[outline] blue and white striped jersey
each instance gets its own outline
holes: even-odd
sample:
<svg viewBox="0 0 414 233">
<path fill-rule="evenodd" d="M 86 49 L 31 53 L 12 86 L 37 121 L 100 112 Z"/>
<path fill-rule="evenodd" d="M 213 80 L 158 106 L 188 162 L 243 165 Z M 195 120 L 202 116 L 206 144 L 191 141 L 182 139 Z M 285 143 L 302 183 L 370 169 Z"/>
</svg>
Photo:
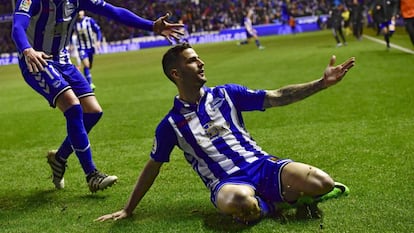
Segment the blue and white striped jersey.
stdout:
<svg viewBox="0 0 414 233">
<path fill-rule="evenodd" d="M 86 10 L 118 21 L 128 26 L 143 29 L 149 31 L 153 31 L 153 21 L 138 16 L 124 8 L 116 7 L 102 0 L 17 0 L 16 7 L 13 19 L 13 27 L 12 36 L 20 54 L 26 49 L 31 47 L 37 51 L 42 51 L 49 55 L 52 55 L 54 61 L 65 64 L 70 62 L 70 57 L 67 49 L 70 41 L 73 28 L 76 21 L 79 10 Z"/>
<path fill-rule="evenodd" d="M 27 39 L 28 39 L 31 46 L 36 50 L 43 51 L 47 54 L 53 55 L 53 60 L 63 63 L 70 63 L 69 55 L 66 46 L 69 44 L 72 27 L 75 22 L 78 8 L 80 4 L 78 0 L 18 0 L 15 12 L 16 15 L 27 15 L 31 20 L 26 32 Z"/>
<path fill-rule="evenodd" d="M 86 16 L 84 16 L 81 20 L 76 22 L 75 29 L 76 34 L 77 32 L 78 45 L 78 49 L 84 50 L 85 49 L 92 49 L 96 41 L 100 41 L 102 38 L 100 28 L 93 18 Z"/>
<path fill-rule="evenodd" d="M 242 172 L 248 169 L 249 165 L 255 161 L 260 157 L 268 154 L 260 148 L 245 129 L 241 113 L 243 111 L 263 110 L 263 104 L 265 96 L 265 90 L 250 90 L 245 87 L 234 84 L 226 84 L 228 85 L 218 86 L 213 88 L 203 87 L 205 92 L 198 105 L 189 104 L 175 98 L 174 105 L 172 109 L 164 118 L 157 127 L 151 156 L 155 161 L 162 162 L 168 162 L 170 158 L 170 154 L 174 146 L 178 146 L 184 153 L 186 160 L 191 164 L 193 169 L 197 172 L 207 187 L 211 190 L 222 180 L 237 172 Z"/>
</svg>

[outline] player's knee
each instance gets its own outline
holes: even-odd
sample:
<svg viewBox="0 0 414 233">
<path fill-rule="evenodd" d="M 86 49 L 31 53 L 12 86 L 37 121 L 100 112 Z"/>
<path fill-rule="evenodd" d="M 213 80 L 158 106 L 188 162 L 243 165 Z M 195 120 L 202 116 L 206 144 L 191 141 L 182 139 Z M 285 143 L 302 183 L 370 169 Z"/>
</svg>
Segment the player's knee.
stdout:
<svg viewBox="0 0 414 233">
<path fill-rule="evenodd" d="M 330 191 L 334 188 L 334 180 L 326 173 L 319 169 L 314 169 L 313 174 L 312 182 L 313 190 L 319 194 L 324 194 Z"/>
<path fill-rule="evenodd" d="M 260 218 L 260 208 L 258 202 L 253 193 L 249 190 L 241 189 L 236 190 L 222 190 L 221 195 L 219 195 L 218 203 L 218 207 L 220 211 L 226 214 L 230 215 L 239 220 L 248 223 L 256 220 Z"/>
</svg>

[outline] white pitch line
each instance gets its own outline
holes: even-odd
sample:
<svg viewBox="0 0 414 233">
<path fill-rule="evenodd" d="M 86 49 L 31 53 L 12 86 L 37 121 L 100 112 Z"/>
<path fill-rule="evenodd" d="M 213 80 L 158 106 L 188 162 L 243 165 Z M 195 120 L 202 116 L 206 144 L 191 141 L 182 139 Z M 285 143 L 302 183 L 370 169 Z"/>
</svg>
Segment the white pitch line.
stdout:
<svg viewBox="0 0 414 233">
<path fill-rule="evenodd" d="M 400 46 L 396 45 L 392 43 L 390 43 L 391 48 L 394 48 L 399 50 L 410 54 L 414 54 L 414 51 Z M 362 36 L 370 40 L 381 44 L 386 45 L 385 41 L 377 39 L 373 37 L 366 35 L 364 35 Z"/>
</svg>

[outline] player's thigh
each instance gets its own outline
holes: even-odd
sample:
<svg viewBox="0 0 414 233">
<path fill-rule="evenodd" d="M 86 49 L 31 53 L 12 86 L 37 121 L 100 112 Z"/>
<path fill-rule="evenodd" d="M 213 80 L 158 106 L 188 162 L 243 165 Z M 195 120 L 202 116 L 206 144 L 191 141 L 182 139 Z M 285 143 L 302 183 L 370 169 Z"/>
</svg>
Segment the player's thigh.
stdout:
<svg viewBox="0 0 414 233">
<path fill-rule="evenodd" d="M 102 109 L 102 108 L 99 103 L 96 97 L 97 96 L 85 96 L 87 97 L 80 98 L 80 102 L 82 106 L 84 112 L 87 113 L 95 113 L 104 111 Z"/>
<path fill-rule="evenodd" d="M 48 102 L 51 107 L 56 107 L 59 98 L 67 91 L 71 89 L 70 85 L 67 81 L 62 74 L 61 70 L 56 67 L 53 62 L 48 62 L 48 64 L 44 67 L 44 71 L 36 73 L 30 73 L 27 68 L 25 64 L 20 63 L 20 68 L 21 66 L 23 76 L 27 84 L 33 89 L 45 98 Z"/>
</svg>

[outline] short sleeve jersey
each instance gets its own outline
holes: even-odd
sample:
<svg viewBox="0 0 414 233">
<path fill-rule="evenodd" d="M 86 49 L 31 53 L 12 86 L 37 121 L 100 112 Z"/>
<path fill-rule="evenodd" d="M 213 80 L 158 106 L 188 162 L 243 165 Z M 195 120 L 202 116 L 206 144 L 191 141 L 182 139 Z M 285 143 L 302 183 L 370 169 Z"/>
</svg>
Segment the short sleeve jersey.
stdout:
<svg viewBox="0 0 414 233">
<path fill-rule="evenodd" d="M 260 157 L 268 154 L 260 148 L 245 129 L 241 113 L 244 111 L 263 110 L 263 106 L 265 95 L 265 90 L 251 90 L 239 85 L 233 84 L 226 84 L 228 85 L 218 86 L 213 88 L 203 87 L 204 93 L 200 100 L 198 105 L 190 104 L 183 102 L 176 97 L 174 101 L 174 106 L 159 124 L 156 130 L 153 148 L 151 156 L 155 161 L 162 162 L 168 162 L 170 159 L 170 153 L 176 145 L 183 151 L 186 159 L 198 174 L 209 189 L 213 190 L 220 181 L 229 177 L 237 172 L 241 172 Z"/>
</svg>

